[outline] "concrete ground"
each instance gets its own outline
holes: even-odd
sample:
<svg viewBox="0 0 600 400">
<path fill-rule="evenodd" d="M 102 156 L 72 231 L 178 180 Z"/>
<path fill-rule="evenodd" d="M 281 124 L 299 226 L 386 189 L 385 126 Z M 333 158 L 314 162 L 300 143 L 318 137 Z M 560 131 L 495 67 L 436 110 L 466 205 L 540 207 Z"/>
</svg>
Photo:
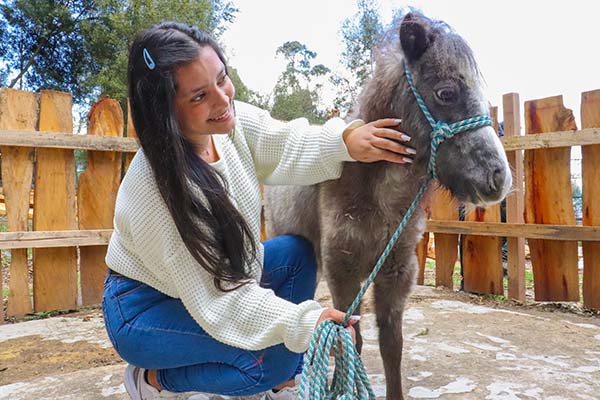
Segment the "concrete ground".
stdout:
<svg viewBox="0 0 600 400">
<path fill-rule="evenodd" d="M 416 287 L 405 315 L 403 376 L 405 394 L 408 399 L 486 399 L 494 400 L 537 399 L 555 400 L 564 399 L 600 400 L 600 317 L 570 312 L 559 305 L 524 306 L 428 287 Z M 111 348 L 104 330 L 101 314 L 97 308 L 47 319 L 0 326 L 0 400 L 51 399 L 128 399 L 122 383 L 123 363 Z M 378 397 L 385 397 L 384 377 L 377 341 L 377 332 L 371 305 L 367 302 L 361 323 L 365 340 L 363 359 L 373 387 Z M 320 287 L 317 298 L 326 303 L 330 300 L 326 288 Z"/>
</svg>

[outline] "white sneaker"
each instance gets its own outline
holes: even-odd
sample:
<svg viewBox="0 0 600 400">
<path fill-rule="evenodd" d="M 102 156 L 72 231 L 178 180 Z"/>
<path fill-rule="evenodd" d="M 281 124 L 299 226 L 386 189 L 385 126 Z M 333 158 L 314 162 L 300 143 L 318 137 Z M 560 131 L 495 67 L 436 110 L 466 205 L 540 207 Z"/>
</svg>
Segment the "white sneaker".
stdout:
<svg viewBox="0 0 600 400">
<path fill-rule="evenodd" d="M 275 393 L 273 390 L 270 390 L 265 393 L 265 400 L 297 400 L 301 389 L 297 385 L 293 387 L 287 387 L 282 389 Z"/>
<path fill-rule="evenodd" d="M 164 399 L 181 400 L 190 398 L 190 393 L 185 394 L 181 393 L 175 393 L 165 390 L 159 391 L 148 383 L 146 381 L 144 377 L 145 369 L 128 364 L 124 373 L 124 384 L 127 392 L 132 400 Z"/>
<path fill-rule="evenodd" d="M 296 385 L 292 387 L 286 387 L 276 392 L 272 390 L 265 392 L 265 400 L 297 400 L 300 394 L 300 386 L 302 374 L 298 374 L 294 379 Z"/>
</svg>

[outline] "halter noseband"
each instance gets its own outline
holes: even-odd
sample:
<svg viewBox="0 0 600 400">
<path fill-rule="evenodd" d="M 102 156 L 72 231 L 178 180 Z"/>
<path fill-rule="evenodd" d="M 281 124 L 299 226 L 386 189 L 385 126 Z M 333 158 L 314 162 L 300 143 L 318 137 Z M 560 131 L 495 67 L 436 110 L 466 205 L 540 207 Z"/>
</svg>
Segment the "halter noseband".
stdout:
<svg viewBox="0 0 600 400">
<path fill-rule="evenodd" d="M 416 99 L 417 103 L 433 129 L 431 133 L 431 151 L 428 168 L 428 174 L 434 179 L 438 177 L 435 171 L 437 154 L 438 147 L 441 143 L 458 133 L 481 127 L 493 125 L 489 114 L 472 117 L 456 122 L 449 124 L 440 121 L 436 121 L 429 111 L 422 98 L 415 87 L 409 67 L 405 64 L 405 75 L 410 88 Z"/>
</svg>

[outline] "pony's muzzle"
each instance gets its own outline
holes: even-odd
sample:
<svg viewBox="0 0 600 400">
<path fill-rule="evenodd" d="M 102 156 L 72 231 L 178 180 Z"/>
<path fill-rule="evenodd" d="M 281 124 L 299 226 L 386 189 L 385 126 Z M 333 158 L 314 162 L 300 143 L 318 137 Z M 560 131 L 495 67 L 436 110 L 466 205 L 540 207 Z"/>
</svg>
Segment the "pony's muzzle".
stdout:
<svg viewBox="0 0 600 400">
<path fill-rule="evenodd" d="M 508 193 L 512 185 L 512 177 L 508 165 L 500 165 L 491 169 L 487 174 L 486 184 L 478 186 L 477 190 L 480 200 L 486 203 L 495 203 L 502 200 Z M 499 164 L 504 164 L 500 160 Z"/>
<path fill-rule="evenodd" d="M 498 167 L 489 173 L 488 182 L 488 190 L 484 193 L 485 197 L 490 198 L 494 200 L 498 200 L 503 198 L 510 188 L 512 184 L 512 178 L 510 173 L 507 169 L 502 167 Z"/>
</svg>

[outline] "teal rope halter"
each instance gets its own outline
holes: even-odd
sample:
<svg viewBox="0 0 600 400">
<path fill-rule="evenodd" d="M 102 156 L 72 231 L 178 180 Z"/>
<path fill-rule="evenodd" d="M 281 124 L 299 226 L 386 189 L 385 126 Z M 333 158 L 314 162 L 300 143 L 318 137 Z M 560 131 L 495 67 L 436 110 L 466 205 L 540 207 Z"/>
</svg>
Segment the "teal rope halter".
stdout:
<svg viewBox="0 0 600 400">
<path fill-rule="evenodd" d="M 398 227 L 390 239 L 371 273 L 346 314 L 342 324 L 337 324 L 330 320 L 323 321 L 317 328 L 308 349 L 301 382 L 299 399 L 321 400 L 330 399 L 346 400 L 355 399 L 365 399 L 374 400 L 375 396 L 370 384 L 360 356 L 356 351 L 349 331 L 344 328 L 378 273 L 415 210 L 418 206 L 430 181 L 437 178 L 436 169 L 437 150 L 440 144 L 458 133 L 477 128 L 492 125 L 492 121 L 489 115 L 482 115 L 470 118 L 450 124 L 435 120 L 427 108 L 422 98 L 416 89 L 408 65 L 405 65 L 405 76 L 420 108 L 432 127 L 431 138 L 431 150 L 429 162 L 427 179 L 419 190 Z M 329 389 L 327 376 L 330 352 L 333 347 L 335 361 L 334 386 Z M 341 342 L 342 352 L 338 348 L 337 342 Z"/>
<path fill-rule="evenodd" d="M 458 133 L 485 126 L 492 126 L 492 121 L 489 115 L 482 115 L 473 117 L 450 124 L 435 120 L 427 108 L 424 101 L 416 89 L 408 66 L 405 66 L 405 72 L 406 78 L 420 108 L 433 129 L 431 135 L 431 151 L 428 168 L 428 172 L 432 179 L 438 178 L 435 170 L 438 146 L 444 141 Z"/>
</svg>

